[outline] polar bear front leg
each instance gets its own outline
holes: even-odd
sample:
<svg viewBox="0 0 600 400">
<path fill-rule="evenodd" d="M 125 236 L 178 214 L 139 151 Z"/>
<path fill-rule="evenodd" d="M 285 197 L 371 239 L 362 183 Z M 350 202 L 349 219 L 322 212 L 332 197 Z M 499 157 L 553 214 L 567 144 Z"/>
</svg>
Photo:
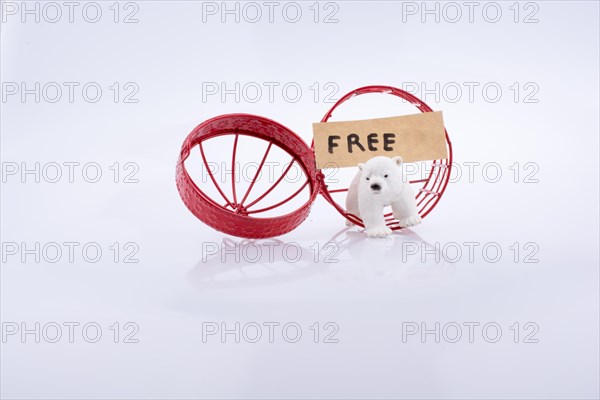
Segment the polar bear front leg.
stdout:
<svg viewBox="0 0 600 400">
<path fill-rule="evenodd" d="M 403 189 L 399 198 L 391 204 L 393 215 L 399 222 L 401 227 L 405 228 L 417 225 L 421 223 L 423 219 L 419 216 L 414 191 L 411 186 L 407 184 Z"/>
<path fill-rule="evenodd" d="M 359 204 L 360 211 L 365 228 L 365 232 L 368 237 L 372 237 L 379 238 L 386 237 L 392 233 L 391 229 L 386 226 L 383 211 L 383 205 L 370 203 L 365 206 L 360 203 Z"/>
</svg>

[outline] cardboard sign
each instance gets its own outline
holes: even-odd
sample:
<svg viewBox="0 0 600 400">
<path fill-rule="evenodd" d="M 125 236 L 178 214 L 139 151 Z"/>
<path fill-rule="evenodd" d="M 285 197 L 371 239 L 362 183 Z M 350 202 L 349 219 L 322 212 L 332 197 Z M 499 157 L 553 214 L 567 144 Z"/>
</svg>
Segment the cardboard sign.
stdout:
<svg viewBox="0 0 600 400">
<path fill-rule="evenodd" d="M 313 123 L 314 145 L 317 164 L 319 168 L 350 167 L 363 163 L 376 156 L 402 156 L 404 162 L 411 162 L 428 160 L 443 159 L 447 157 L 447 152 L 442 112 L 438 111 L 403 116 L 365 120 L 318 123 Z"/>
</svg>

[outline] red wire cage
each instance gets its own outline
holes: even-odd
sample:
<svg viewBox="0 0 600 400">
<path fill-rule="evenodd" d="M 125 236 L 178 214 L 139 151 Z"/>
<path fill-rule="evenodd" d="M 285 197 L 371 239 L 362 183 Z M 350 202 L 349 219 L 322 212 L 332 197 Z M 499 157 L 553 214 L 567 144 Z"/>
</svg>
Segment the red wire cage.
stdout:
<svg viewBox="0 0 600 400">
<path fill-rule="evenodd" d="M 423 218 L 427 216 L 437 204 L 445 191 L 448 184 L 452 166 L 452 146 L 446 129 L 445 136 L 447 147 L 447 158 L 438 160 L 433 160 L 430 166 L 427 178 L 409 181 L 410 184 L 418 184 L 423 183 L 422 187 L 417 190 L 416 198 L 419 215 Z M 394 87 L 374 85 L 359 88 L 348 93 L 338 100 L 322 119 L 321 122 L 327 122 L 330 118 L 335 110 L 343 103 L 356 96 L 373 93 L 391 94 L 407 101 L 424 113 L 433 111 L 430 107 L 417 97 L 405 91 Z M 333 199 L 332 194 L 343 192 L 347 192 L 349 188 L 330 189 L 326 183 L 321 186 L 321 193 L 329 203 L 333 205 L 340 214 L 355 224 L 364 227 L 362 220 L 355 215 L 349 213 L 339 204 Z M 390 211 L 390 213 L 385 214 L 386 225 L 393 230 L 397 230 L 402 229 Z"/>
<path fill-rule="evenodd" d="M 343 216 L 359 226 L 364 226 L 358 217 L 349 213 L 333 199 L 332 194 L 346 192 L 349 188 L 330 189 L 324 181 L 324 174 L 317 169 L 313 149 L 291 130 L 275 121 L 259 116 L 247 114 L 226 114 L 204 121 L 191 132 L 183 143 L 176 169 L 176 181 L 181 198 L 189 210 L 199 219 L 215 229 L 234 236 L 257 239 L 278 236 L 293 230 L 305 220 L 318 193 L 322 194 L 329 203 Z M 448 151 L 447 159 L 433 160 L 427 178 L 409 182 L 413 184 L 423 184 L 417 193 L 416 198 L 420 216 L 426 217 L 438 203 L 448 184 L 452 162 L 452 148 L 447 131 L 445 134 Z M 255 174 L 244 194 L 239 196 L 236 188 L 235 169 L 239 136 L 245 136 L 267 142 L 267 147 Z M 231 198 L 227 196 L 216 180 L 209 167 L 203 144 L 212 139 L 229 135 L 233 137 L 231 180 Z M 291 156 L 291 161 L 282 174 L 267 190 L 254 200 L 247 201 L 272 147 L 277 146 Z M 298 164 L 306 177 L 306 181 L 293 193 L 286 198 L 267 207 L 258 208 L 257 204 L 278 186 L 293 164 Z M 327 122 L 336 108 L 341 104 L 355 96 L 370 93 L 388 93 L 409 101 L 422 112 L 434 111 L 418 98 L 400 89 L 388 86 L 367 86 L 352 91 L 345 95 L 326 113 L 321 122 Z M 221 199 L 214 199 L 198 186 L 186 170 L 185 163 L 195 145 L 199 147 L 204 166 Z M 273 217 L 259 217 L 261 213 L 278 209 L 301 193 L 307 186 L 309 191 L 309 198 L 305 203 L 291 212 Z M 398 222 L 389 212 L 385 216 L 387 225 L 394 230 L 401 229 Z"/>
<path fill-rule="evenodd" d="M 248 238 L 267 238 L 281 235 L 294 229 L 305 220 L 319 191 L 323 176 L 316 168 L 313 152 L 300 137 L 284 126 L 267 118 L 248 114 L 228 114 L 215 117 L 200 124 L 190 133 L 183 144 L 177 166 L 177 186 L 183 202 L 194 215 L 208 225 L 218 230 L 231 235 Z M 238 197 L 236 187 L 235 170 L 238 139 L 243 135 L 268 142 L 266 151 L 248 188 L 242 196 Z M 232 167 L 231 171 L 232 199 L 228 197 L 218 183 L 209 167 L 203 144 L 211 139 L 231 134 L 234 138 L 231 163 Z M 273 146 L 277 146 L 293 157 L 287 168 L 268 190 L 251 202 L 246 203 L 249 195 Z M 294 163 L 298 163 L 307 178 L 300 188 L 285 199 L 267 207 L 260 208 L 254 207 L 278 185 Z M 225 203 L 223 203 L 210 197 L 205 191 L 198 187 L 186 170 L 185 161 L 189 156 L 192 148 L 198 144 L 203 162 L 210 179 Z M 299 208 L 290 213 L 273 217 L 260 218 L 254 215 L 278 208 L 293 199 L 308 185 L 310 191 L 309 200 Z"/>
</svg>

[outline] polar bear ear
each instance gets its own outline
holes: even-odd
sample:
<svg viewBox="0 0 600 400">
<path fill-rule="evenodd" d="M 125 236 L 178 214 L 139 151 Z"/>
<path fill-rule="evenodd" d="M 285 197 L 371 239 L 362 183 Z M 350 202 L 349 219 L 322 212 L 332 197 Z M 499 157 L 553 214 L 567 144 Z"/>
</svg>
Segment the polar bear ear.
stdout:
<svg viewBox="0 0 600 400">
<path fill-rule="evenodd" d="M 392 162 L 393 160 L 394 162 L 397 166 L 400 166 L 403 162 L 403 160 L 401 156 L 396 156 L 392 158 Z"/>
<path fill-rule="evenodd" d="M 365 165 L 364 163 L 359 163 L 358 166 L 359 170 L 360 170 L 362 171 Z"/>
</svg>

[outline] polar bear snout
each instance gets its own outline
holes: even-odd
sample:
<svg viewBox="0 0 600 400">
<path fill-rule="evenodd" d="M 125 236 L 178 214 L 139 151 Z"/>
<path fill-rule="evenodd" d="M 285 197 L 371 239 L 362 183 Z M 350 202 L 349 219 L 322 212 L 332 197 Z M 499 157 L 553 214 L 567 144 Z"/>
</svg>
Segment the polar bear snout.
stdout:
<svg viewBox="0 0 600 400">
<path fill-rule="evenodd" d="M 386 193 L 388 189 L 388 182 L 382 177 L 373 174 L 370 175 L 370 180 L 367 184 L 371 194 L 376 195 L 380 195 Z"/>
<path fill-rule="evenodd" d="M 370 186 L 370 187 L 373 191 L 378 192 L 381 190 L 381 185 L 377 183 L 372 183 Z"/>
</svg>

